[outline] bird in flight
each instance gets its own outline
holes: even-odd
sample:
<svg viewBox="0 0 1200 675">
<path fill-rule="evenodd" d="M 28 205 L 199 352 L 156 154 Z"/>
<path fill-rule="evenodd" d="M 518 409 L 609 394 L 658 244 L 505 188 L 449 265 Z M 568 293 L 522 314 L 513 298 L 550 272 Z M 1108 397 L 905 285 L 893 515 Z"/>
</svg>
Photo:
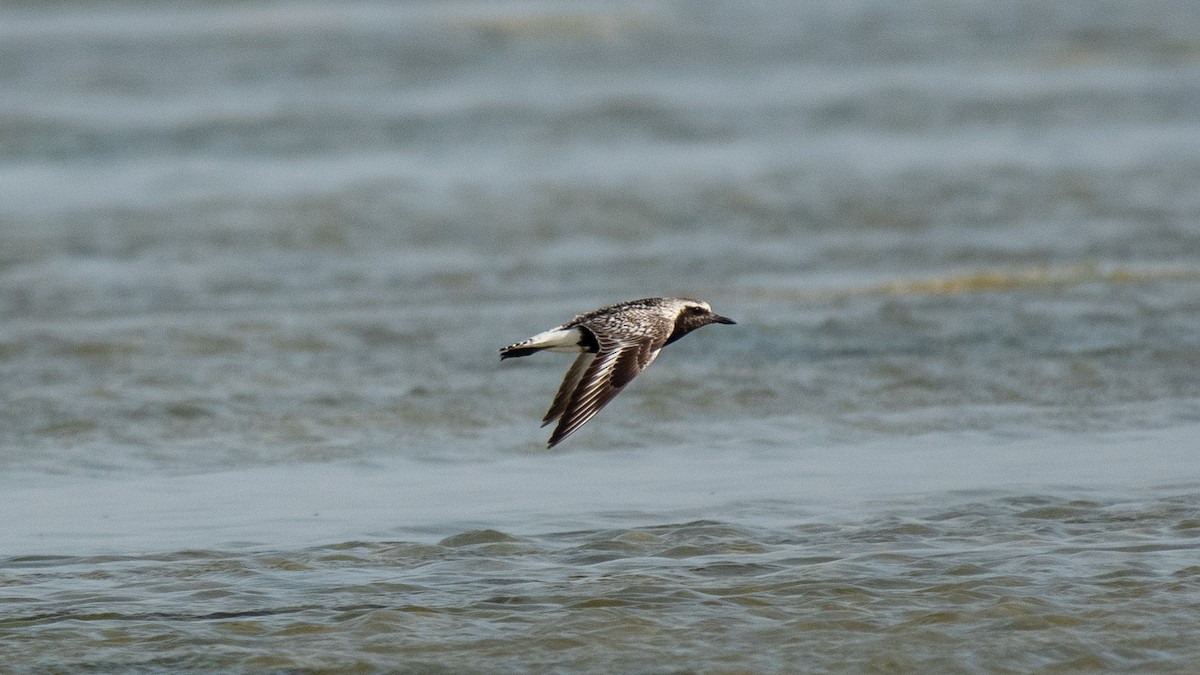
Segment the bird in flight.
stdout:
<svg viewBox="0 0 1200 675">
<path fill-rule="evenodd" d="M 703 326 L 714 323 L 735 324 L 733 320 L 714 313 L 707 303 L 693 299 L 656 297 L 614 304 L 578 316 L 562 325 L 500 349 L 500 359 L 524 356 L 543 350 L 579 354 L 564 378 L 543 421 L 542 427 L 559 420 L 547 444 L 551 449 L 587 422 L 655 359 L 664 346 Z"/>
</svg>

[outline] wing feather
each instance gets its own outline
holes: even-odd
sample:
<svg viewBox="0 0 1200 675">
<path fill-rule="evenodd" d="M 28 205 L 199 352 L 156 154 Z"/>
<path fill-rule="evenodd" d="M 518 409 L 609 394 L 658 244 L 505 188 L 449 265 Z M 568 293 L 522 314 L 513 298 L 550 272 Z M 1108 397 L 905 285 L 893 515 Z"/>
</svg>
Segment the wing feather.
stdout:
<svg viewBox="0 0 1200 675">
<path fill-rule="evenodd" d="M 594 359 L 596 354 L 588 352 L 584 352 L 577 357 L 568 371 L 555 395 L 551 406 L 542 421 L 543 427 L 560 418 L 566 409 L 572 393 L 574 392 L 583 376 L 586 369 Z"/>
<path fill-rule="evenodd" d="M 581 375 L 564 406 L 559 423 L 552 434 L 548 446 L 552 447 L 573 433 L 593 417 L 621 391 L 623 387 L 653 361 L 661 346 L 657 340 L 644 339 L 635 341 L 600 341 L 600 350 Z"/>
</svg>

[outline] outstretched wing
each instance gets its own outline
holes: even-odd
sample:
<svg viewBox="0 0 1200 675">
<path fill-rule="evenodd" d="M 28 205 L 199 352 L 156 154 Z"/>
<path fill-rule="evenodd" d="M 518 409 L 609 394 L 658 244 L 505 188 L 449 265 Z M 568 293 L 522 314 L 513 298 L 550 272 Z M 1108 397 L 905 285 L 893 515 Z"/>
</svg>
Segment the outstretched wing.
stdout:
<svg viewBox="0 0 1200 675">
<path fill-rule="evenodd" d="M 566 409 L 571 396 L 581 380 L 587 368 L 597 356 L 593 353 L 585 352 L 578 356 L 564 378 L 554 398 L 551 406 L 542 421 L 543 427 L 560 418 Z"/>
<path fill-rule="evenodd" d="M 598 334 L 599 351 L 596 355 L 586 354 L 578 358 L 565 379 L 547 416 L 546 423 L 561 415 L 559 423 L 552 434 L 547 447 L 553 447 L 578 429 L 593 417 L 622 390 L 624 386 L 651 363 L 660 351 L 663 341 L 657 336 L 645 336 L 632 340 L 617 340 Z M 569 386 L 570 394 L 566 395 Z"/>
</svg>

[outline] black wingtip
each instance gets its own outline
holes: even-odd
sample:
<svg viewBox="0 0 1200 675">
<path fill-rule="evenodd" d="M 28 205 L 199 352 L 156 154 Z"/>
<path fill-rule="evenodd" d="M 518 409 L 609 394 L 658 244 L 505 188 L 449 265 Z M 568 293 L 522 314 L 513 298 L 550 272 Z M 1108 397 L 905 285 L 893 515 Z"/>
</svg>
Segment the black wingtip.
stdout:
<svg viewBox="0 0 1200 675">
<path fill-rule="evenodd" d="M 563 434 L 563 426 L 560 420 L 559 425 L 555 427 L 555 428 L 547 442 L 547 449 L 552 449 L 572 434 L 570 432 Z"/>
</svg>

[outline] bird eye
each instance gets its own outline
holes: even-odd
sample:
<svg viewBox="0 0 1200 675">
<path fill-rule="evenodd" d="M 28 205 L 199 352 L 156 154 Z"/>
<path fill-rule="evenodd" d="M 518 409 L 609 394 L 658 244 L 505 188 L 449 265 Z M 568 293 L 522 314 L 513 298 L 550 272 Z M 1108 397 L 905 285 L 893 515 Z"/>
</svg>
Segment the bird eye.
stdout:
<svg viewBox="0 0 1200 675">
<path fill-rule="evenodd" d="M 689 308 L 690 312 L 694 314 L 701 314 L 705 312 L 704 308 L 699 306 L 693 306 Z"/>
</svg>

